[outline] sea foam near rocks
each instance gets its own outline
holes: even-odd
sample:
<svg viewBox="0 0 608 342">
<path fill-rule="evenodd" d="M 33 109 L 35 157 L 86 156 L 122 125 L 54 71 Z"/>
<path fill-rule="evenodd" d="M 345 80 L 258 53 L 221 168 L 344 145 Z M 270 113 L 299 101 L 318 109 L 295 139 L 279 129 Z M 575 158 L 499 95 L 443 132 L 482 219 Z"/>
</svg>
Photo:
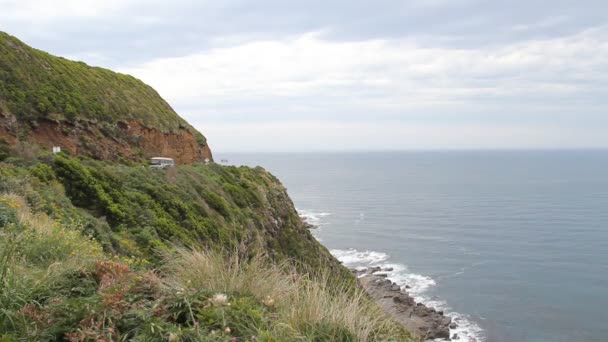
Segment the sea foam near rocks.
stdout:
<svg viewBox="0 0 608 342">
<path fill-rule="evenodd" d="M 386 274 L 387 278 L 396 283 L 418 302 L 438 310 L 444 311 L 447 316 L 452 317 L 454 323 L 456 323 L 456 327 L 450 329 L 450 336 L 456 336 L 459 338 L 454 341 L 476 342 L 480 342 L 484 341 L 484 334 L 482 329 L 469 316 L 452 311 L 445 301 L 435 299 L 430 297 L 427 292 L 431 288 L 437 285 L 435 280 L 430 277 L 410 272 L 406 265 L 387 262 L 391 258 L 387 253 L 372 251 L 359 251 L 355 249 L 349 249 L 345 250 L 337 249 L 333 249 L 329 251 L 347 267 L 355 269 L 363 269 L 371 267 L 381 267 L 381 270 L 375 274 Z"/>
<path fill-rule="evenodd" d="M 364 269 L 378 266 L 383 269 L 378 273 L 385 273 L 388 279 L 396 283 L 418 302 L 425 305 L 445 312 L 446 316 L 452 317 L 452 321 L 457 324 L 455 328 L 450 328 L 450 336 L 459 336 L 455 341 L 474 342 L 484 342 L 484 333 L 480 326 L 467 315 L 453 311 L 445 301 L 435 299 L 429 296 L 427 292 L 430 288 L 437 286 L 435 280 L 430 277 L 410 272 L 406 265 L 388 262 L 391 257 L 386 253 L 375 251 L 359 251 L 355 249 L 349 249 L 345 250 L 337 249 L 333 249 L 329 251 L 347 267 L 353 269 Z M 297 209 L 300 216 L 308 223 L 318 228 L 323 227 L 329 223 L 325 220 L 331 213 L 311 210 Z M 319 237 L 314 234 L 316 238 L 320 241 Z"/>
<path fill-rule="evenodd" d="M 331 213 L 323 212 L 318 212 L 310 210 L 301 209 L 297 209 L 297 211 L 301 218 L 311 225 L 316 227 L 320 227 L 326 224 L 328 224 L 322 220 L 324 218 L 331 215 Z"/>
</svg>

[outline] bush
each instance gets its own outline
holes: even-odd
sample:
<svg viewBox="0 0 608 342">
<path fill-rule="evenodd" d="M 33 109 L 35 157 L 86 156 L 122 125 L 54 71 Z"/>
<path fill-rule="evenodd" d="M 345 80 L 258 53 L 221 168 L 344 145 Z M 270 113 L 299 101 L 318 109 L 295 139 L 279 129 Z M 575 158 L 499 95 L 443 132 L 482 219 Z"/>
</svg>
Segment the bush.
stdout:
<svg viewBox="0 0 608 342">
<path fill-rule="evenodd" d="M 3 161 L 10 156 L 10 148 L 8 144 L 5 140 L 0 138 L 0 161 Z"/>
<path fill-rule="evenodd" d="M 224 198 L 213 192 L 207 191 L 209 192 L 205 192 L 203 196 L 208 205 L 219 213 L 226 218 L 231 217 L 231 211 L 228 204 Z"/>
<path fill-rule="evenodd" d="M 2 202 L 0 202 L 0 228 L 3 228 L 10 224 L 12 224 L 16 223 L 16 213 L 14 209 L 9 207 L 6 203 Z"/>
<path fill-rule="evenodd" d="M 30 168 L 30 170 L 31 174 L 38 178 L 41 182 L 48 183 L 56 179 L 56 176 L 53 170 L 49 165 L 41 163 L 40 163 Z"/>
</svg>

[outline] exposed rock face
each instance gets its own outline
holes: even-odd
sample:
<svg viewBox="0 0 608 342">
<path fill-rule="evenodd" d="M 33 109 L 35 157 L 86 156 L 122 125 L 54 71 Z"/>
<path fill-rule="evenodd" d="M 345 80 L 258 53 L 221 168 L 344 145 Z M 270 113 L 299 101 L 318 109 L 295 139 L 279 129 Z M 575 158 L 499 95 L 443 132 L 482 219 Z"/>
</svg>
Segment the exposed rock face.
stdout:
<svg viewBox="0 0 608 342">
<path fill-rule="evenodd" d="M 439 312 L 420 303 L 416 303 L 414 299 L 405 292 L 401 291 L 400 286 L 387 279 L 385 274 L 374 274 L 377 272 L 383 271 L 379 266 L 361 271 L 353 271 L 358 275 L 359 283 L 367 292 L 387 312 L 397 321 L 403 324 L 410 332 L 419 337 L 421 341 L 440 339 L 450 340 L 450 332 L 449 327 L 452 322 L 450 317 L 444 316 L 442 311 Z"/>
<path fill-rule="evenodd" d="M 39 122 L 33 127 L 24 127 L 12 115 L 0 115 L 0 137 L 10 144 L 16 143 L 19 136 L 28 143 L 33 143 L 50 150 L 52 146 L 58 146 L 72 154 L 87 155 L 97 159 L 114 160 L 121 158 L 132 159 L 143 159 L 158 156 L 174 158 L 178 164 L 189 164 L 207 159 L 212 160 L 212 152 L 207 144 L 200 144 L 190 129 L 184 127 L 172 132 L 164 132 L 155 128 L 145 127 L 134 121 L 128 122 L 121 121 L 114 128 L 85 121 L 77 121 L 73 122 L 45 120 Z"/>
</svg>

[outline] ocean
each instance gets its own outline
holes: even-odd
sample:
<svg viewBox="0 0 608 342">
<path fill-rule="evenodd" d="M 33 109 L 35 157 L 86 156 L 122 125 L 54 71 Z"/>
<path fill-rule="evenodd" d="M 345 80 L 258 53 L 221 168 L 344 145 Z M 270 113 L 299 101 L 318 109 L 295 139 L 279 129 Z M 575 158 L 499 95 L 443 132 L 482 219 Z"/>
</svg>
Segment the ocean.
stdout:
<svg viewBox="0 0 608 342">
<path fill-rule="evenodd" d="M 377 265 L 394 267 L 389 277 L 401 285 L 411 285 L 410 293 L 418 300 L 451 314 L 460 326 L 450 333 L 459 335 L 461 341 L 512 342 L 608 341 L 608 151 L 449 151 L 443 152 L 402 152 L 233 154 L 216 154 L 216 160 L 228 159 L 230 164 L 262 166 L 277 176 L 286 187 L 300 213 L 320 227 L 313 234 L 338 258 L 351 267 Z"/>
</svg>

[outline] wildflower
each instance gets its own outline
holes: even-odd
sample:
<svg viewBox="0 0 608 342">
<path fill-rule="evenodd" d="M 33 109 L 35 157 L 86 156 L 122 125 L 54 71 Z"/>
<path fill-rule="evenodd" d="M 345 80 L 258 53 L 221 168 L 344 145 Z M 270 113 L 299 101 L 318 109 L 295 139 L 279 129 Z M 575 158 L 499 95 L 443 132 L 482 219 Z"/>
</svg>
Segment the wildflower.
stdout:
<svg viewBox="0 0 608 342">
<path fill-rule="evenodd" d="M 178 336 L 174 333 L 170 333 L 168 337 L 168 341 L 170 342 L 174 342 L 178 340 L 177 337 Z"/>
<path fill-rule="evenodd" d="M 274 299 L 269 296 L 265 296 L 267 297 L 261 302 L 266 306 L 269 307 L 273 307 L 275 303 Z"/>
<path fill-rule="evenodd" d="M 226 334 L 230 334 L 231 333 L 231 329 L 228 327 L 227 326 L 224 330 L 224 331 Z"/>
<path fill-rule="evenodd" d="M 217 293 L 219 294 L 215 294 L 210 300 L 210 301 L 212 304 L 220 306 L 225 305 L 229 305 L 229 303 L 227 303 L 228 299 L 227 295 L 225 294 Z"/>
</svg>

